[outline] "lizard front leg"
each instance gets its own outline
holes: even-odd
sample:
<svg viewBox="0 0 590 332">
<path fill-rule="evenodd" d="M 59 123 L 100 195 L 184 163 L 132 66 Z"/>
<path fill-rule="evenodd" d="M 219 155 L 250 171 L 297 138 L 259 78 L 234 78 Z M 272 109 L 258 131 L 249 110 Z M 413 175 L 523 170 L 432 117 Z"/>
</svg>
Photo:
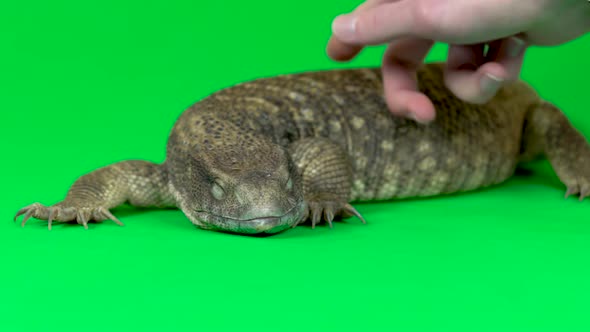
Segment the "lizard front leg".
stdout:
<svg viewBox="0 0 590 332">
<path fill-rule="evenodd" d="M 578 195 L 581 200 L 590 195 L 590 146 L 586 140 L 570 123 L 563 113 L 555 106 L 546 101 L 532 108 L 527 117 L 527 123 L 524 133 L 524 155 L 529 158 L 536 154 L 544 154 L 547 158 L 563 184 L 567 187 L 565 196 Z"/>
<path fill-rule="evenodd" d="M 353 215 L 358 217 L 364 224 L 365 222 L 361 215 L 349 204 L 351 193 L 352 171 L 348 156 L 340 146 L 325 138 L 307 138 L 292 144 L 289 149 L 292 159 L 299 171 L 302 180 L 304 196 L 308 207 L 307 216 L 301 220 L 311 219 L 312 229 L 323 219 L 332 227 L 332 222 L 336 216 L 348 217 Z"/>
<path fill-rule="evenodd" d="M 32 204 L 18 211 L 15 217 L 15 222 L 18 216 L 25 214 L 21 224 L 24 226 L 30 217 L 47 220 L 49 230 L 53 221 L 76 221 L 87 229 L 89 220 L 101 221 L 110 219 L 118 224 L 123 225 L 109 210 L 126 202 L 136 206 L 146 207 L 150 206 L 161 207 L 174 206 L 174 200 L 169 192 L 167 174 L 163 166 L 145 161 L 123 161 L 97 170 L 81 177 L 73 184 L 64 200 L 52 206 L 45 206 L 39 203 Z"/>
</svg>

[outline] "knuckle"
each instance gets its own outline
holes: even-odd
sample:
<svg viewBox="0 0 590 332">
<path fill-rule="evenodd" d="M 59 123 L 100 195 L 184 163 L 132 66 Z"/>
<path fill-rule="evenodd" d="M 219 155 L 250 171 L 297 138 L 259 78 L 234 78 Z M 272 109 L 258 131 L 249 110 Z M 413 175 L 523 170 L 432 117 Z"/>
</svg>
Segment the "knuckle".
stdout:
<svg viewBox="0 0 590 332">
<path fill-rule="evenodd" d="M 369 40 L 374 38 L 379 31 L 383 30 L 384 22 L 384 17 L 381 11 L 372 11 L 367 13 L 359 15 L 356 20 L 353 31 L 357 38 L 364 41 Z"/>
<path fill-rule="evenodd" d="M 435 37 L 436 36 L 458 36 L 465 33 L 460 24 L 456 21 L 454 13 L 451 9 L 453 9 L 448 1 L 421 0 L 417 1 L 412 14 L 417 28 L 424 35 Z"/>
<path fill-rule="evenodd" d="M 413 14 L 416 25 L 418 27 L 422 30 L 422 32 L 429 35 L 441 29 L 442 28 L 440 12 L 440 6 L 430 1 L 417 1 L 412 14 Z"/>
</svg>

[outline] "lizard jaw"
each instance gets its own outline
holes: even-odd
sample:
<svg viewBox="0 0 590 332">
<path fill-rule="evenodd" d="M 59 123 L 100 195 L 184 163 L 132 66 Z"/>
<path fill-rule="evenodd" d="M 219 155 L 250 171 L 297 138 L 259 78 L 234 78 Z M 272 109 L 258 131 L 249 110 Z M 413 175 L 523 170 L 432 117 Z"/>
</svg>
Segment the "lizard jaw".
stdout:
<svg viewBox="0 0 590 332">
<path fill-rule="evenodd" d="M 272 234 L 280 232 L 292 227 L 301 221 L 305 214 L 307 207 L 305 201 L 300 201 L 285 213 L 281 216 L 271 216 L 248 219 L 239 219 L 216 215 L 205 211 L 195 211 L 189 215 L 192 222 L 199 227 L 205 229 L 247 234 L 254 234 L 263 233 Z"/>
</svg>

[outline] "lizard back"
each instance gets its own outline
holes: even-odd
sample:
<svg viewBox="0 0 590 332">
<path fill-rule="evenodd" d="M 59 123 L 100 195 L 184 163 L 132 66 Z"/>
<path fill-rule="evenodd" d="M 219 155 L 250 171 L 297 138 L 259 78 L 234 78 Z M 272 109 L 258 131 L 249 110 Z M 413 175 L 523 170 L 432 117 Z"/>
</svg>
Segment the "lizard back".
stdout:
<svg viewBox="0 0 590 332">
<path fill-rule="evenodd" d="M 458 99 L 444 87 L 441 64 L 429 64 L 418 72 L 419 87 L 433 102 L 437 110 L 436 121 L 426 125 L 392 115 L 388 110 L 383 97 L 381 76 L 379 69 L 362 69 L 340 70 L 295 74 L 255 80 L 222 90 L 195 104 L 184 113 L 172 132 L 192 132 L 195 137 L 201 134 L 189 125 L 197 119 L 208 121 L 227 121 L 235 125 L 236 135 L 260 135 L 286 148 L 295 141 L 311 137 L 325 137 L 343 147 L 349 157 L 353 175 L 351 200 L 372 200 L 434 195 L 469 190 L 501 182 L 512 175 L 519 159 L 524 119 L 528 107 L 538 100 L 536 93 L 520 81 L 502 89 L 493 100 L 483 105 L 468 104 Z"/>
</svg>

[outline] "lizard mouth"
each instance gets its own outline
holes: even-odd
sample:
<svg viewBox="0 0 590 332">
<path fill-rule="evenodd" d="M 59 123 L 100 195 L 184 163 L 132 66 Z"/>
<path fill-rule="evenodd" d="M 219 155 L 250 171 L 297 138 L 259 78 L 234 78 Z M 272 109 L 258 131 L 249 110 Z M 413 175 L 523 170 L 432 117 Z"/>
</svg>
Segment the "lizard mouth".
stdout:
<svg viewBox="0 0 590 332">
<path fill-rule="evenodd" d="M 280 216 L 272 216 L 247 219 L 240 219 L 217 215 L 204 211 L 195 211 L 195 216 L 198 222 L 196 225 L 204 229 L 230 232 L 234 233 L 251 234 L 265 233 L 270 234 L 278 233 L 296 225 L 302 218 L 307 207 L 304 201 L 300 201 L 291 208 L 284 214 Z"/>
</svg>

